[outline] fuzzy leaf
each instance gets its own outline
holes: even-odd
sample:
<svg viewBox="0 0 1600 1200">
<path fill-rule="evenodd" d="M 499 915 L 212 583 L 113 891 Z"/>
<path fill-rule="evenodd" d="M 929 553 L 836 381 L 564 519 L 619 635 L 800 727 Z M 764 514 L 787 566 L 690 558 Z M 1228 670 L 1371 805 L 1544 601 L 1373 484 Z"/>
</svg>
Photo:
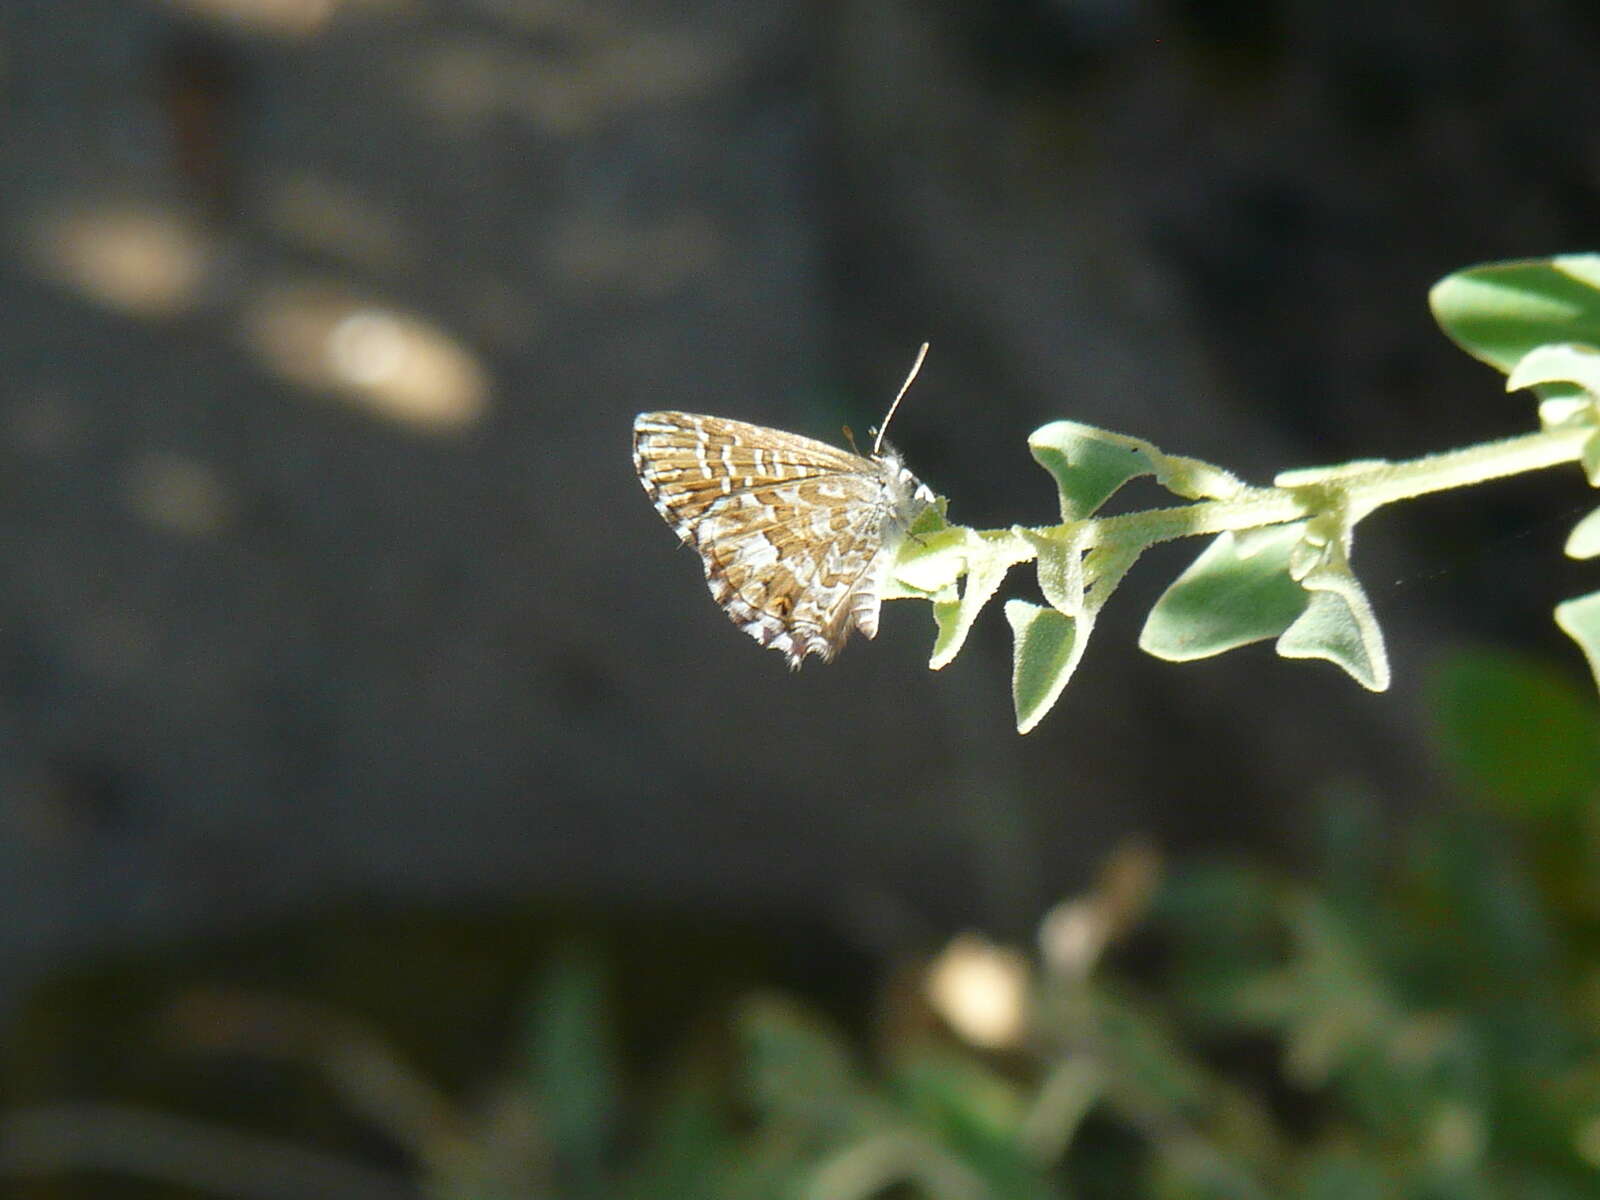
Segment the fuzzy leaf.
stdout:
<svg viewBox="0 0 1600 1200">
<path fill-rule="evenodd" d="M 942 669 L 958 655 L 980 611 L 996 593 L 1009 566 L 985 560 L 968 572 L 958 601 L 936 603 L 933 607 L 937 633 L 929 664 L 931 670 Z"/>
<path fill-rule="evenodd" d="M 1581 464 L 1585 472 L 1587 479 L 1591 486 L 1600 487 L 1600 434 L 1592 435 L 1587 439 L 1582 451 Z"/>
<path fill-rule="evenodd" d="M 1037 574 L 1042 592 L 1049 604 L 1064 615 L 1075 616 L 1084 610 L 1084 591 L 1083 552 L 1076 542 L 1023 530 L 1023 535 L 1037 549 Z"/>
<path fill-rule="evenodd" d="M 1596 509 L 1583 518 L 1572 530 L 1565 545 L 1566 556 L 1576 559 L 1588 559 L 1600 554 L 1600 509 Z"/>
<path fill-rule="evenodd" d="M 915 527 L 899 548 L 892 569 L 886 574 L 881 599 L 917 598 L 953 601 L 956 597 L 956 583 L 966 566 L 968 529 L 961 527 L 945 527 L 923 534 L 917 533 Z"/>
<path fill-rule="evenodd" d="M 1276 642 L 1277 654 L 1290 658 L 1320 658 L 1332 662 L 1369 690 L 1385 691 L 1390 683 L 1390 670 L 1380 628 L 1362 588 L 1346 565 L 1337 562 L 1314 570 L 1300 583 L 1310 594 L 1310 603 Z"/>
<path fill-rule="evenodd" d="M 1139 648 L 1156 657 L 1175 662 L 1192 661 L 1283 634 L 1308 607 L 1307 593 L 1289 577 L 1289 558 L 1305 529 L 1304 521 L 1240 534 L 1222 533 L 1165 592 L 1149 615 L 1140 636 Z"/>
<path fill-rule="evenodd" d="M 1585 254 L 1487 264 L 1455 273 L 1438 282 L 1430 292 L 1430 306 L 1443 331 L 1468 353 L 1508 374 L 1534 349 L 1552 343 L 1582 343 L 1600 347 L 1600 255 Z"/>
<path fill-rule="evenodd" d="M 1033 456 L 1055 479 L 1058 488 L 1062 521 L 1080 520 L 1091 515 L 1128 480 L 1150 472 L 1149 463 L 1139 453 L 1140 443 L 1075 422 L 1056 421 L 1035 430 L 1028 441 Z"/>
<path fill-rule="evenodd" d="M 965 527 L 947 524 L 946 515 L 947 501 L 941 496 L 915 519 L 898 548 L 892 565 L 883 578 L 880 596 L 884 600 L 906 598 L 942 601 L 956 599 L 956 582 L 965 568 L 965 550 L 970 530 Z"/>
<path fill-rule="evenodd" d="M 1555 620 L 1559 627 L 1577 642 L 1585 655 L 1596 681 L 1600 684 L 1600 591 L 1556 605 Z"/>
<path fill-rule="evenodd" d="M 1030 450 L 1037 461 L 1056 478 L 1063 522 L 1088 518 L 1128 480 L 1151 474 L 1168 490 L 1190 499 L 1232 497 L 1244 488 L 1241 482 L 1225 470 L 1195 459 L 1163 454 L 1149 442 L 1071 421 L 1055 421 L 1035 430 L 1029 439 Z"/>
<path fill-rule="evenodd" d="M 1012 600 L 1005 604 L 1005 613 L 1014 635 L 1013 694 L 1019 733 L 1027 733 L 1039 723 L 1058 699 L 1081 658 L 1092 624 L 1088 614 L 1075 618 L 1024 601 Z"/>
<path fill-rule="evenodd" d="M 1582 421 L 1591 420 L 1595 407 L 1593 398 L 1579 391 L 1570 394 L 1542 399 L 1539 406 L 1540 427 L 1546 430 L 1556 429 Z"/>
<path fill-rule="evenodd" d="M 1600 394 L 1600 350 L 1583 343 L 1562 342 L 1539 346 L 1520 359 L 1508 374 L 1506 385 L 1507 392 L 1533 387 L 1540 384 L 1565 382 L 1576 384 L 1592 397 Z"/>
</svg>

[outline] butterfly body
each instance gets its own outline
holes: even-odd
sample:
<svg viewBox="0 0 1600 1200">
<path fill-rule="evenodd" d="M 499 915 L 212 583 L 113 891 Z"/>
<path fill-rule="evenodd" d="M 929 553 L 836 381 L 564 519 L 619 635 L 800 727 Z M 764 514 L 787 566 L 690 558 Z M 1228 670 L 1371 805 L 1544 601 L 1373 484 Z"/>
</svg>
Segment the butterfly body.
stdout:
<svg viewBox="0 0 1600 1200">
<path fill-rule="evenodd" d="M 710 593 L 734 623 L 762 644 L 783 652 L 794 669 L 811 653 L 830 660 L 856 628 L 869 638 L 876 635 L 884 574 L 909 526 L 935 499 L 893 450 L 879 446 L 868 457 L 784 431 L 721 418 L 680 412 L 641 413 L 634 422 L 634 463 L 642 485 L 662 517 L 701 557 Z"/>
</svg>

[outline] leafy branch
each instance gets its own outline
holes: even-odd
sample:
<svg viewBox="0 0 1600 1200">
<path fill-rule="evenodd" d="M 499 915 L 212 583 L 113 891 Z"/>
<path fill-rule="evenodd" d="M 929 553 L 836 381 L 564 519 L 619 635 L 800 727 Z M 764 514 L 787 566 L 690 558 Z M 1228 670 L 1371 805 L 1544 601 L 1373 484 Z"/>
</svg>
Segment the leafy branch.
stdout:
<svg viewBox="0 0 1600 1200">
<path fill-rule="evenodd" d="M 981 531 L 946 523 L 943 503 L 924 514 L 901 549 L 888 597 L 931 600 L 938 632 L 929 666 L 938 670 L 956 657 L 978 615 L 1013 567 L 1034 561 L 1046 607 L 1014 599 L 1004 605 L 1014 636 L 1013 694 L 1020 733 L 1033 729 L 1058 699 L 1080 661 L 1098 614 L 1146 548 L 1181 537 L 1212 535 L 1213 541 L 1155 604 L 1140 635 L 1140 648 L 1168 661 L 1190 661 L 1270 638 L 1281 657 L 1327 659 L 1373 692 L 1388 688 L 1390 668 L 1378 619 L 1350 564 L 1355 526 L 1380 506 L 1566 463 L 1581 463 L 1594 486 L 1600 478 L 1600 254 L 1483 265 L 1449 276 L 1429 296 L 1438 324 L 1467 352 L 1507 374 L 1507 391 L 1531 389 L 1538 400 L 1538 431 L 1402 462 L 1372 459 L 1282 472 L 1269 487 L 1250 486 L 1216 464 L 1163 452 L 1147 441 L 1070 421 L 1051 422 L 1030 435 L 1029 449 L 1058 485 L 1061 521 L 1052 525 Z M 1600 679 L 1600 591 L 1557 605 L 1556 622 L 1580 645 Z M 1186 504 L 1109 516 L 1096 515 L 1124 483 L 1147 475 Z M 1565 550 L 1574 559 L 1600 556 L 1599 508 L 1576 526 Z"/>
</svg>

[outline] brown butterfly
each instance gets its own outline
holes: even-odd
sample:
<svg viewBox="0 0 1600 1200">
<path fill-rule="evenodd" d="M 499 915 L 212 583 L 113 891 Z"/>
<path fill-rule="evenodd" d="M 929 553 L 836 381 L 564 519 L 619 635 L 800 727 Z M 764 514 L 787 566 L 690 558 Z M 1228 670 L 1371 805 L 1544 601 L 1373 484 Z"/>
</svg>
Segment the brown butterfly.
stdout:
<svg viewBox="0 0 1600 1200">
<path fill-rule="evenodd" d="M 668 525 L 700 554 L 712 597 L 745 633 L 784 653 L 793 669 L 810 653 L 831 660 L 855 627 L 870 639 L 876 635 L 885 573 L 910 524 L 936 499 L 877 433 L 871 453 L 865 456 L 782 430 L 711 416 L 669 411 L 638 414 L 633 425 L 634 464 L 643 487 Z M 883 423 L 884 429 L 921 366 L 928 348 L 925 343 Z"/>
</svg>

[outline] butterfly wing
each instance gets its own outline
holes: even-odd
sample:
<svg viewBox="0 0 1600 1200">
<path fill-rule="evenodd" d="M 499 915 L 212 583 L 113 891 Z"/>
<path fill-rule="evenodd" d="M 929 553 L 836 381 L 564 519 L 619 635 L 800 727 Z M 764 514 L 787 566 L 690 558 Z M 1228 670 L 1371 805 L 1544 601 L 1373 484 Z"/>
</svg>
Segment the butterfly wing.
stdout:
<svg viewBox="0 0 1600 1200">
<path fill-rule="evenodd" d="M 634 422 L 634 462 L 641 481 L 661 515 L 686 541 L 690 539 L 683 526 L 698 520 L 722 498 L 735 492 L 833 475 L 858 473 L 873 468 L 873 461 L 816 440 L 770 428 L 726 419 L 678 412 L 641 413 Z"/>
<path fill-rule="evenodd" d="M 883 464 L 798 435 L 725 419 L 673 412 L 640 414 L 634 425 L 634 458 L 640 481 L 666 522 L 701 555 L 710 593 L 738 626 L 761 643 L 782 651 L 794 668 L 811 652 L 830 660 L 855 627 L 874 637 L 879 609 L 878 588 L 887 504 Z"/>
</svg>

